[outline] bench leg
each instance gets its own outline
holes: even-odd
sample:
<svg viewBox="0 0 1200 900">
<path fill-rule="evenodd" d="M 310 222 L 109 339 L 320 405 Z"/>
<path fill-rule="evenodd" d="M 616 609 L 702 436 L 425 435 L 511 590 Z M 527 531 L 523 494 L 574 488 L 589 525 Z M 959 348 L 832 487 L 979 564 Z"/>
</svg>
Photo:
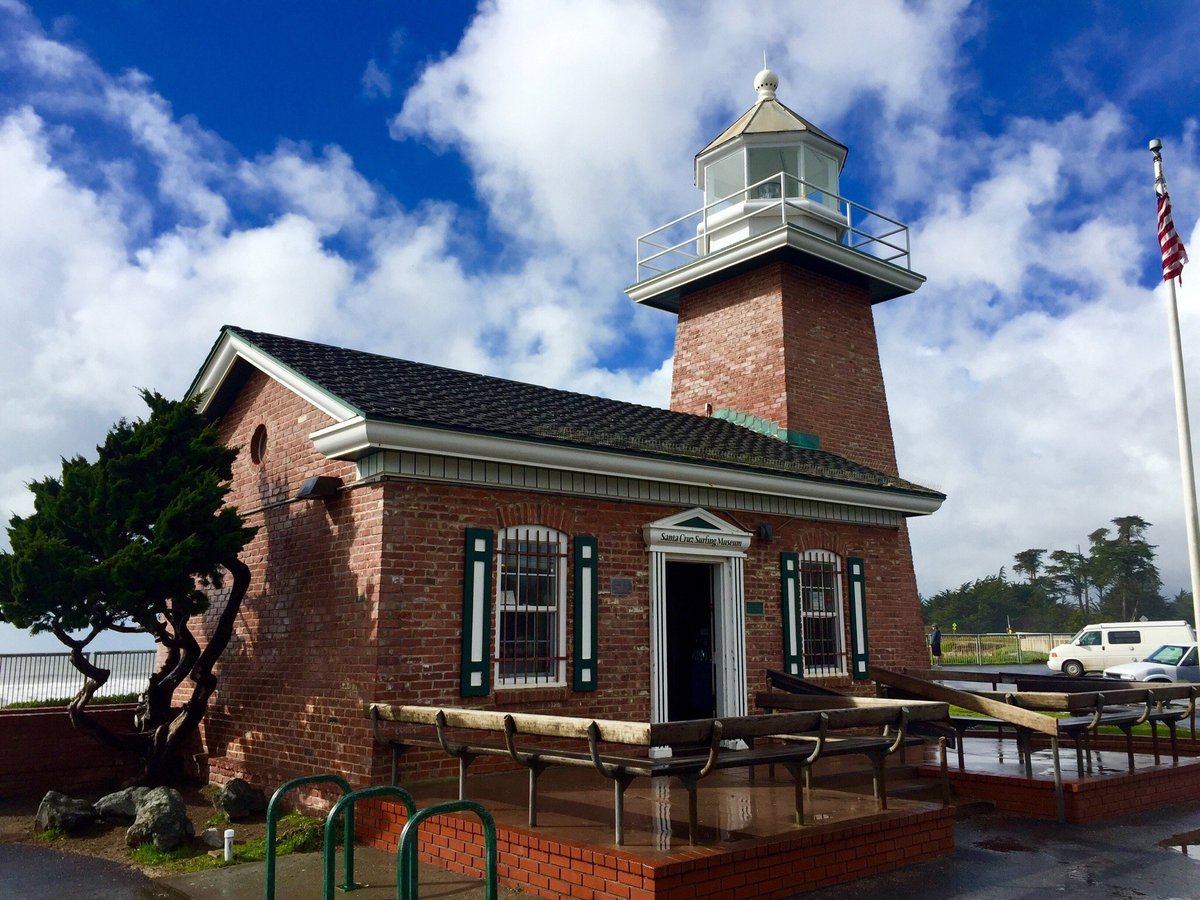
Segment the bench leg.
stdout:
<svg viewBox="0 0 1200 900">
<path fill-rule="evenodd" d="M 1123 730 L 1126 738 L 1128 763 L 1128 771 L 1133 772 L 1135 767 L 1134 764 L 1134 754 L 1132 740 L 1132 726 L 1124 726 Z"/>
<path fill-rule="evenodd" d="M 960 771 L 964 771 L 964 749 L 963 744 L 965 737 L 965 729 L 958 731 L 956 745 L 957 743 L 958 767 Z"/>
<path fill-rule="evenodd" d="M 938 738 L 938 743 L 940 754 L 940 763 L 943 791 L 943 806 L 949 806 L 951 802 L 951 795 L 950 784 L 948 774 L 946 738 L 942 736 Z"/>
<path fill-rule="evenodd" d="M 1059 754 L 1059 740 L 1057 735 L 1051 735 L 1050 740 L 1053 759 L 1055 790 L 1057 819 L 1060 823 L 1065 822 L 1065 802 Z M 1078 741 L 1076 741 L 1077 751 L 1078 753 Z"/>
<path fill-rule="evenodd" d="M 697 778 L 693 775 L 679 775 L 677 776 L 688 792 L 688 832 L 689 846 L 695 846 L 697 841 L 698 819 Z"/>
<path fill-rule="evenodd" d="M 528 821 L 529 827 L 537 827 L 537 818 L 538 814 L 537 803 L 537 798 L 538 778 L 546 766 L 535 764 L 529 764 L 529 771 Z"/>
<path fill-rule="evenodd" d="M 1173 762 L 1177 764 L 1179 760 L 1176 740 L 1177 739 L 1176 728 L 1177 723 L 1174 721 L 1170 721 L 1166 723 L 1168 728 L 1170 739 Z"/>
<path fill-rule="evenodd" d="M 881 809 L 887 809 L 886 782 L 886 757 L 879 754 L 872 754 L 872 759 L 874 771 L 873 784 L 873 790 L 877 801 Z"/>
<path fill-rule="evenodd" d="M 633 780 L 633 776 L 627 775 L 618 775 L 613 778 L 614 786 L 614 828 L 615 842 L 618 847 L 624 844 L 623 822 L 625 790 Z"/>
<path fill-rule="evenodd" d="M 797 762 L 788 762 L 784 764 L 793 780 L 794 792 L 794 802 L 796 814 L 796 825 L 804 827 L 803 780 L 808 768 Z"/>
<path fill-rule="evenodd" d="M 1157 721 L 1151 720 L 1150 725 L 1152 740 L 1152 748 L 1156 766 L 1161 762 L 1159 745 L 1157 733 Z"/>
</svg>

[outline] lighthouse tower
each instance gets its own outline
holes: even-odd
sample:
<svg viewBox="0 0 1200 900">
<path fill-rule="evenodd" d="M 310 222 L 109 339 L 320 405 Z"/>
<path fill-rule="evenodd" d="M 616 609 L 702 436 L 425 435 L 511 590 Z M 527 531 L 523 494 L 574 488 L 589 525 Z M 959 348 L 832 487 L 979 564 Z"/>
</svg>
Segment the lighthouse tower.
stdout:
<svg viewBox="0 0 1200 900">
<path fill-rule="evenodd" d="M 873 321 L 873 304 L 914 292 L 925 280 L 910 268 L 907 227 L 839 195 L 839 180 L 848 148 L 778 101 L 776 73 L 764 68 L 755 78 L 756 103 L 695 157 L 695 180 L 704 197 L 702 208 L 638 239 L 638 282 L 626 290 L 633 300 L 678 315 L 671 401 L 672 410 L 728 418 L 801 446 L 817 447 L 890 474 L 896 474 L 896 459 Z"/>
</svg>

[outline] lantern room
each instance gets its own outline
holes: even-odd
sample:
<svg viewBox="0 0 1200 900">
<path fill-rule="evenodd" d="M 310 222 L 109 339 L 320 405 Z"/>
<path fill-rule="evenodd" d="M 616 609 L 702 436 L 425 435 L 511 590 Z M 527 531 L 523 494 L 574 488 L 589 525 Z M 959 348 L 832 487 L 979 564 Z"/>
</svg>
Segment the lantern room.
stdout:
<svg viewBox="0 0 1200 900">
<path fill-rule="evenodd" d="M 773 71 L 764 68 L 755 78 L 756 103 L 694 157 L 695 182 L 705 198 L 702 206 L 640 236 L 637 241 L 637 281 L 625 291 L 636 302 L 678 314 L 683 295 L 779 257 L 792 261 L 813 272 L 866 288 L 873 303 L 912 293 L 925 279 L 911 268 L 908 227 L 898 221 L 840 195 L 839 183 L 848 148 L 775 99 L 779 80 Z"/>
<path fill-rule="evenodd" d="M 695 157 L 695 180 L 703 194 L 706 214 L 696 229 L 701 253 L 712 252 L 779 226 L 782 214 L 785 221 L 838 241 L 846 228 L 846 216 L 839 209 L 838 179 L 847 155 L 847 148 L 775 99 L 779 80 L 771 69 L 762 69 L 755 78 L 757 103 Z"/>
</svg>

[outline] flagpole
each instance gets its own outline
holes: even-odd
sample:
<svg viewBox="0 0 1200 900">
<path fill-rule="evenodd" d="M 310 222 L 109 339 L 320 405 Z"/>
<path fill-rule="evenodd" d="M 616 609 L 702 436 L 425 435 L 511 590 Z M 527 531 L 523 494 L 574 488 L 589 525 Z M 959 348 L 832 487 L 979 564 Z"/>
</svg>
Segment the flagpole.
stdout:
<svg viewBox="0 0 1200 900">
<path fill-rule="evenodd" d="M 1185 506 L 1193 605 L 1193 625 L 1200 630 L 1200 516 L 1198 512 L 1192 449 L 1176 291 L 1176 277 L 1168 277 L 1168 313 L 1180 463 Z M 1148 146 L 1154 156 L 1156 194 L 1164 194 L 1166 189 L 1161 156 L 1161 141 L 1153 138 Z"/>
</svg>

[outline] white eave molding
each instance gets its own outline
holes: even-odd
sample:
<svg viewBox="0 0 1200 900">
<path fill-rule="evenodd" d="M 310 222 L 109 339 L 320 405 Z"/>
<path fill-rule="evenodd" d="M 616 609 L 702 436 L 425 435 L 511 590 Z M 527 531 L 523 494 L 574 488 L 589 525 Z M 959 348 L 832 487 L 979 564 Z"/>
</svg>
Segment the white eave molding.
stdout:
<svg viewBox="0 0 1200 900">
<path fill-rule="evenodd" d="M 738 490 L 780 497 L 841 504 L 897 512 L 910 515 L 926 515 L 935 512 L 943 502 L 939 497 L 886 489 L 830 483 L 794 475 L 753 472 L 730 467 L 660 459 L 557 444 L 371 420 L 356 416 L 310 434 L 316 450 L 329 458 L 355 460 L 377 450 L 391 450 L 451 456 L 505 464 L 537 466 L 589 474 L 652 480 L 723 490 Z"/>
<path fill-rule="evenodd" d="M 188 397 L 203 393 L 199 411 L 206 412 L 222 384 L 229 378 L 239 358 L 244 360 L 335 420 L 344 421 L 360 416 L 358 410 L 313 383 L 234 332 L 225 331 L 189 390 Z"/>
</svg>

